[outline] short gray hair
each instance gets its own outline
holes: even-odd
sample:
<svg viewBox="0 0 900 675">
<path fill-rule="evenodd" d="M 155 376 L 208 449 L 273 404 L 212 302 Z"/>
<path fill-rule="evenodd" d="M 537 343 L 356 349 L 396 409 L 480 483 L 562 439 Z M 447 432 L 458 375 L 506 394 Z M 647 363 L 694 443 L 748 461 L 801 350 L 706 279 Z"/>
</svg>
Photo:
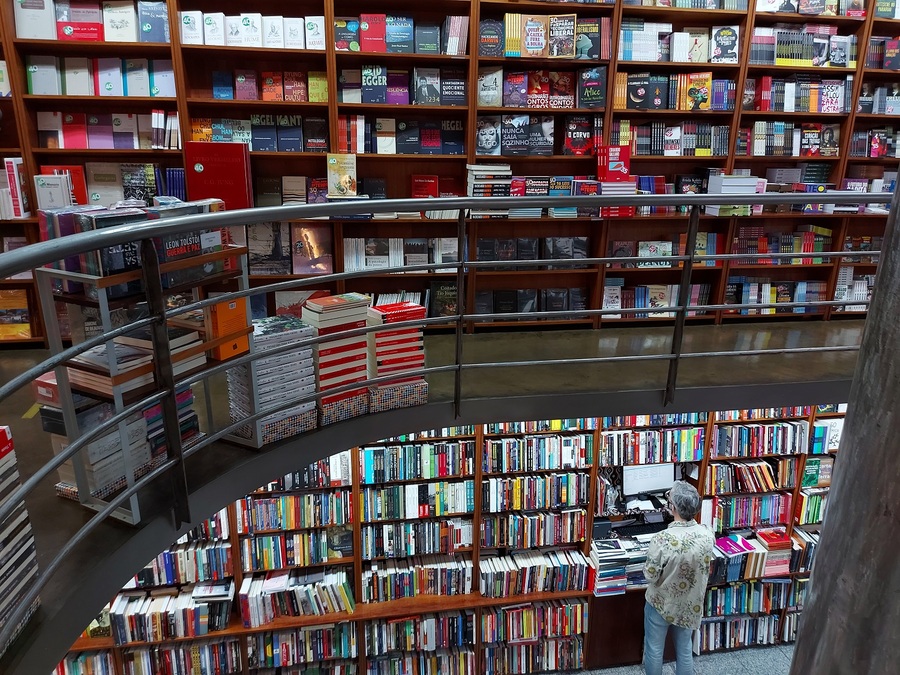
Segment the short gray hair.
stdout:
<svg viewBox="0 0 900 675">
<path fill-rule="evenodd" d="M 689 483 L 680 480 L 675 482 L 669 493 L 669 499 L 675 509 L 680 517 L 685 520 L 693 519 L 700 511 L 701 507 L 701 499 L 697 490 Z"/>
</svg>

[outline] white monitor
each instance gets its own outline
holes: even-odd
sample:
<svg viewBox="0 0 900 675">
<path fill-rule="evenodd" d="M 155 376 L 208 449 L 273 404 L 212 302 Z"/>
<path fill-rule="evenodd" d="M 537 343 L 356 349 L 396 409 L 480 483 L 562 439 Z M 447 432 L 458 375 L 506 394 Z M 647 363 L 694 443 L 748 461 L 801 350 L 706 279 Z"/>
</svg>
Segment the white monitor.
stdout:
<svg viewBox="0 0 900 675">
<path fill-rule="evenodd" d="M 666 464 L 627 466 L 623 466 L 623 496 L 630 497 L 643 494 L 659 494 L 671 489 L 676 479 L 676 464 Z"/>
</svg>

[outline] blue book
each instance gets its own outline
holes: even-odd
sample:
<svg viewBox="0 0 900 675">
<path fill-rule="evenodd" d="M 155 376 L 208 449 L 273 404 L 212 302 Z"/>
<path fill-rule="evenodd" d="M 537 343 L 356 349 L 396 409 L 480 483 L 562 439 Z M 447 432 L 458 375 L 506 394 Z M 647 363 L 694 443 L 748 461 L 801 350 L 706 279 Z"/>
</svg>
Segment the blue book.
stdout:
<svg viewBox="0 0 900 675">
<path fill-rule="evenodd" d="M 233 77 L 231 71 L 213 71 L 212 76 L 213 99 L 231 100 L 234 99 Z"/>
<path fill-rule="evenodd" d="M 412 17 L 404 16 L 386 15 L 385 34 L 386 51 L 389 53 L 414 53 L 414 21 Z"/>
<path fill-rule="evenodd" d="M 226 118 L 214 118 L 211 123 L 212 131 L 212 142 L 232 142 L 233 138 L 233 130 L 231 120 Z"/>
<path fill-rule="evenodd" d="M 362 81 L 361 86 L 361 95 L 362 103 L 375 104 L 382 104 L 386 103 L 387 95 L 387 70 L 383 66 L 373 65 L 367 66 L 363 65 L 361 72 Z"/>
<path fill-rule="evenodd" d="M 251 151 L 263 151 L 274 152 L 278 150 L 276 128 L 276 124 L 274 115 L 264 114 L 251 115 Z"/>
<path fill-rule="evenodd" d="M 278 115 L 276 132 L 278 151 L 283 152 L 303 152 L 303 142 L 302 119 L 300 115 Z"/>
<path fill-rule="evenodd" d="M 137 5 L 139 28 L 138 41 L 144 43 L 170 43 L 170 38 L 167 3 L 163 0 L 138 0 Z"/>
</svg>

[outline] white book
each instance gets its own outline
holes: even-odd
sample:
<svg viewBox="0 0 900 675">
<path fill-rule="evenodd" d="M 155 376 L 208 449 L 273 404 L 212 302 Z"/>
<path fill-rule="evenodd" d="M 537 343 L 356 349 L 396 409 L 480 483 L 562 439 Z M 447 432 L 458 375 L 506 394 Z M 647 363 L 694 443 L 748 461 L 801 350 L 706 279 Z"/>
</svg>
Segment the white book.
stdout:
<svg viewBox="0 0 900 675">
<path fill-rule="evenodd" d="M 114 144 L 116 148 L 129 149 L 139 149 L 139 144 L 137 118 L 135 114 L 117 114 L 113 113 L 112 118 Z M 128 137 L 130 134 L 131 139 L 129 144 Z"/>
<path fill-rule="evenodd" d="M 203 13 L 203 29 L 204 41 L 206 45 L 226 46 L 226 27 L 225 14 L 221 12 L 215 13 Z"/>
<path fill-rule="evenodd" d="M 104 42 L 138 42 L 137 19 L 135 5 L 132 0 L 104 0 L 103 5 Z"/>
<path fill-rule="evenodd" d="M 57 40 L 56 17 L 56 12 L 53 0 L 30 0 L 26 2 L 13 2 L 16 30 L 16 37 L 24 39 L 38 39 Z"/>
<path fill-rule="evenodd" d="M 4 60 L 0 59 L 0 97 L 9 97 L 12 95 L 9 75 L 7 64 Z"/>
<path fill-rule="evenodd" d="M 67 173 L 62 175 L 42 175 L 34 176 L 35 192 L 38 208 L 43 210 L 60 208 L 72 205 L 70 181 Z"/>
<path fill-rule="evenodd" d="M 241 16 L 237 15 L 233 16 L 225 16 L 225 46 L 243 46 Z"/>
<path fill-rule="evenodd" d="M 268 48 L 285 48 L 284 27 L 284 18 L 281 16 L 262 16 L 262 46 Z"/>
<path fill-rule="evenodd" d="M 65 149 L 62 127 L 62 113 L 56 112 L 38 111 L 36 114 L 36 123 L 39 143 L 40 147 Z"/>
<path fill-rule="evenodd" d="M 796 88 L 796 82 L 786 80 L 784 83 L 784 112 L 795 112 Z"/>
<path fill-rule="evenodd" d="M 262 16 L 260 13 L 243 13 L 240 16 L 242 45 L 249 47 L 263 47 Z"/>
<path fill-rule="evenodd" d="M 146 97 L 150 96 L 149 60 L 140 58 L 132 58 L 124 61 L 125 75 L 125 96 L 141 96 Z"/>
<path fill-rule="evenodd" d="M 284 47 L 290 49 L 305 49 L 305 20 L 301 17 L 284 17 L 283 23 Z"/>
<path fill-rule="evenodd" d="M 58 58 L 51 56 L 44 56 L 30 55 L 25 58 L 27 79 L 28 93 L 36 95 L 62 95 L 62 89 Z"/>
<path fill-rule="evenodd" d="M 305 33 L 306 49 L 324 51 L 326 47 L 326 43 L 325 20 L 324 16 L 309 16 L 305 18 Z"/>
<path fill-rule="evenodd" d="M 63 59 L 63 80 L 64 92 L 66 95 L 81 96 L 90 96 L 95 95 L 91 59 L 80 57 L 67 57 Z"/>
<path fill-rule="evenodd" d="M 124 96 L 124 81 L 122 69 L 122 60 L 119 58 L 102 57 L 95 60 L 95 78 L 100 90 L 95 93 L 100 96 Z"/>
<path fill-rule="evenodd" d="M 396 120 L 393 118 L 377 118 L 375 126 L 376 146 L 376 150 L 377 154 L 396 154 Z"/>
<path fill-rule="evenodd" d="M 153 146 L 152 141 L 153 135 L 152 114 L 137 114 L 138 144 L 139 149 L 152 149 Z"/>
<path fill-rule="evenodd" d="M 187 45 L 204 45 L 203 24 L 203 11 L 185 11 L 179 13 L 180 23 L 180 31 L 181 43 Z"/>
</svg>

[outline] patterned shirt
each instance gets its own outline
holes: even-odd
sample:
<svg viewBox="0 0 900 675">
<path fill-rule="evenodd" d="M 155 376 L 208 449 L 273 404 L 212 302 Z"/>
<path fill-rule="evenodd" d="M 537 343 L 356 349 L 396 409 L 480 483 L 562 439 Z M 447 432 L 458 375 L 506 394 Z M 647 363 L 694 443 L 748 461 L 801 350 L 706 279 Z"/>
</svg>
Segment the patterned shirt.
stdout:
<svg viewBox="0 0 900 675">
<path fill-rule="evenodd" d="M 660 532 L 651 540 L 643 572 L 649 583 L 645 598 L 662 616 L 668 623 L 685 628 L 696 629 L 700 627 L 714 544 L 714 536 L 710 530 L 692 520 L 688 522 L 672 522 L 666 530 Z"/>
</svg>

